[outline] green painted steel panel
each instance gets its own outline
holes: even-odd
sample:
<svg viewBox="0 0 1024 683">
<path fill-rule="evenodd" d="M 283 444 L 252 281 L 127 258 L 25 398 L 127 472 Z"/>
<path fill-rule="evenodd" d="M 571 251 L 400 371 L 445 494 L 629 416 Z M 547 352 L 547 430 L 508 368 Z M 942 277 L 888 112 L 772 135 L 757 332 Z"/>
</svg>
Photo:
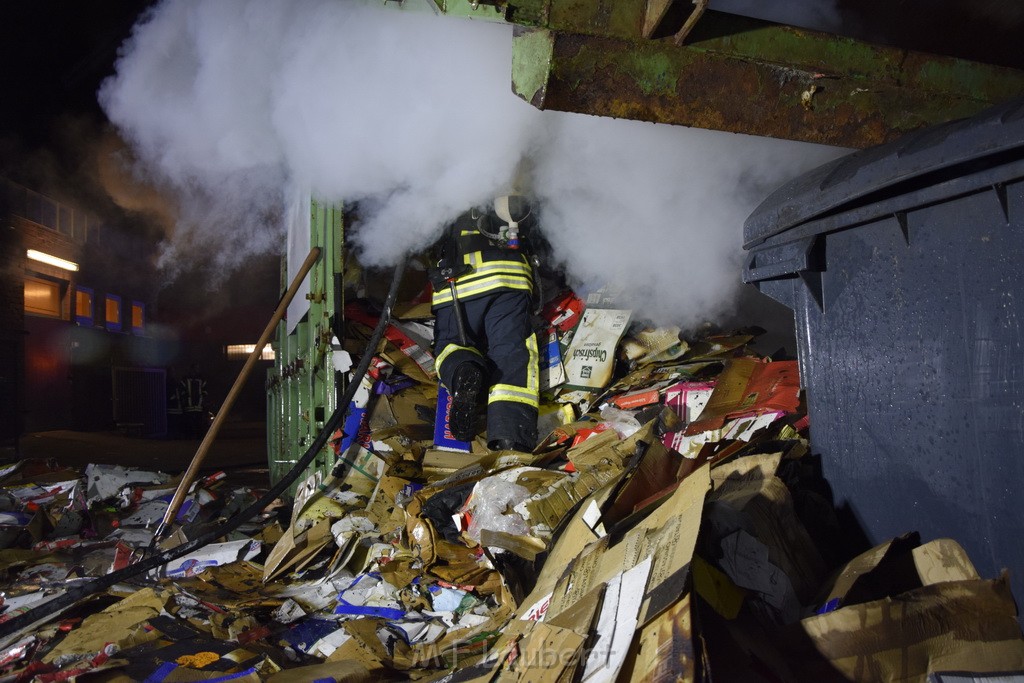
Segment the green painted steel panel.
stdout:
<svg viewBox="0 0 1024 683">
<path fill-rule="evenodd" d="M 344 297 L 342 281 L 344 249 L 344 233 L 343 212 L 340 206 L 323 205 L 313 201 L 310 207 L 310 245 L 321 248 L 321 256 L 309 273 L 308 313 L 289 334 L 286 321 L 279 325 L 275 347 L 277 355 L 274 367 L 268 373 L 267 385 L 268 405 L 268 456 L 271 481 L 276 482 L 288 472 L 313 442 L 336 407 L 339 395 L 345 386 L 335 371 L 331 343 L 334 332 L 339 326 Z M 328 474 L 336 461 L 329 443 L 317 455 L 305 473 L 298 478 L 299 482 L 316 472 Z M 286 279 L 282 276 L 282 292 Z"/>
</svg>

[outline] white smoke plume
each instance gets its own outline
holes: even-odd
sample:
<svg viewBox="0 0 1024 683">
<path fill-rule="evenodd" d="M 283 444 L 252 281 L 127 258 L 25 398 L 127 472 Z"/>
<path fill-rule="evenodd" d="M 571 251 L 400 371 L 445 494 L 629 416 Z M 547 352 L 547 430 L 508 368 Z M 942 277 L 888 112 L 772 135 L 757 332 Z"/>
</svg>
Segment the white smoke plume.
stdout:
<svg viewBox="0 0 1024 683">
<path fill-rule="evenodd" d="M 822 161 L 835 150 L 779 140 L 589 116 L 561 114 L 552 120 L 551 140 L 538 160 L 538 189 L 545 200 L 543 217 L 545 232 L 573 276 L 587 288 L 610 282 L 626 287 L 630 307 L 649 318 L 663 320 L 667 315 L 685 325 L 719 319 L 741 284 L 743 221 L 773 188 L 805 164 Z"/>
<path fill-rule="evenodd" d="M 310 190 L 317 199 L 360 201 L 359 244 L 364 262 L 381 265 L 432 242 L 449 219 L 499 192 L 524 155 L 531 155 L 545 232 L 573 280 L 591 288 L 613 279 L 626 286 L 627 304 L 657 318 L 687 325 L 726 311 L 739 283 L 743 219 L 773 186 L 836 155 L 837 149 L 683 128 L 534 110 L 510 92 L 511 29 L 507 26 L 412 12 L 347 0 L 299 0 L 283 3 L 248 0 L 163 0 L 142 19 L 123 48 L 116 72 L 99 91 L 101 104 L 133 148 L 147 176 L 181 195 L 179 225 L 168 245 L 168 259 L 189 257 L 195 248 L 224 268 L 236 267 L 253 251 L 283 248 L 282 208 L 295 190 Z"/>
</svg>

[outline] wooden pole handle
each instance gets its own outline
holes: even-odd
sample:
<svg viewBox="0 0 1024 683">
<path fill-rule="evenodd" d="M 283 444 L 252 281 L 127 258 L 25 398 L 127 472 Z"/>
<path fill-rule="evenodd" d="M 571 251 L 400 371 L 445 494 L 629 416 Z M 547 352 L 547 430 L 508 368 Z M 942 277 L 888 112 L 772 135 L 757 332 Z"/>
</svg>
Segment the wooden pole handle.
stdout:
<svg viewBox="0 0 1024 683">
<path fill-rule="evenodd" d="M 169 504 L 162 521 L 154 535 L 154 543 L 160 540 L 166 533 L 181 507 L 183 500 L 219 431 L 253 368 L 254 368 L 271 336 L 282 318 L 304 279 L 322 252 L 319 247 L 313 247 L 289 286 L 253 350 L 250 354 L 199 446 L 189 466 L 179 484 Z"/>
</svg>

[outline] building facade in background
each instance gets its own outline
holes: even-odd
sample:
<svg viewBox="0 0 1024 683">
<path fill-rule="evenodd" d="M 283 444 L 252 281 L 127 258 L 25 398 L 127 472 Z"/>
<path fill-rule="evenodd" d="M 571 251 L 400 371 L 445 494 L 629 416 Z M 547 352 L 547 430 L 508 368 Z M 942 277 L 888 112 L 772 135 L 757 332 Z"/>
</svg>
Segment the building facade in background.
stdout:
<svg viewBox="0 0 1024 683">
<path fill-rule="evenodd" d="M 16 442 L 21 433 L 58 429 L 91 430 L 130 426 L 134 431 L 155 433 L 166 429 L 164 371 L 160 364 L 159 346 L 148 334 L 154 274 L 151 266 L 152 240 L 114 230 L 89 211 L 6 179 L 0 179 L 0 207 L 3 279 L 0 283 L 0 413 L 0 439 Z M 121 384 L 132 385 L 126 394 Z"/>
</svg>

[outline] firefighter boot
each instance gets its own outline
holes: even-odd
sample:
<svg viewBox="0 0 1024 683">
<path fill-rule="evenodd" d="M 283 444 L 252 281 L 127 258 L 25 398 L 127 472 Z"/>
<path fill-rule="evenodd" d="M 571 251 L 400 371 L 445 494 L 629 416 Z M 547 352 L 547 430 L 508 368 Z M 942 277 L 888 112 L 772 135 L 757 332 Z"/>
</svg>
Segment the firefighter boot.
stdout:
<svg viewBox="0 0 1024 683">
<path fill-rule="evenodd" d="M 481 398 L 485 390 L 483 369 L 475 363 L 469 362 L 463 362 L 455 371 L 452 382 L 451 392 L 452 398 L 449 417 L 449 424 L 452 435 L 459 441 L 471 441 L 476 433 L 476 417 Z"/>
</svg>

